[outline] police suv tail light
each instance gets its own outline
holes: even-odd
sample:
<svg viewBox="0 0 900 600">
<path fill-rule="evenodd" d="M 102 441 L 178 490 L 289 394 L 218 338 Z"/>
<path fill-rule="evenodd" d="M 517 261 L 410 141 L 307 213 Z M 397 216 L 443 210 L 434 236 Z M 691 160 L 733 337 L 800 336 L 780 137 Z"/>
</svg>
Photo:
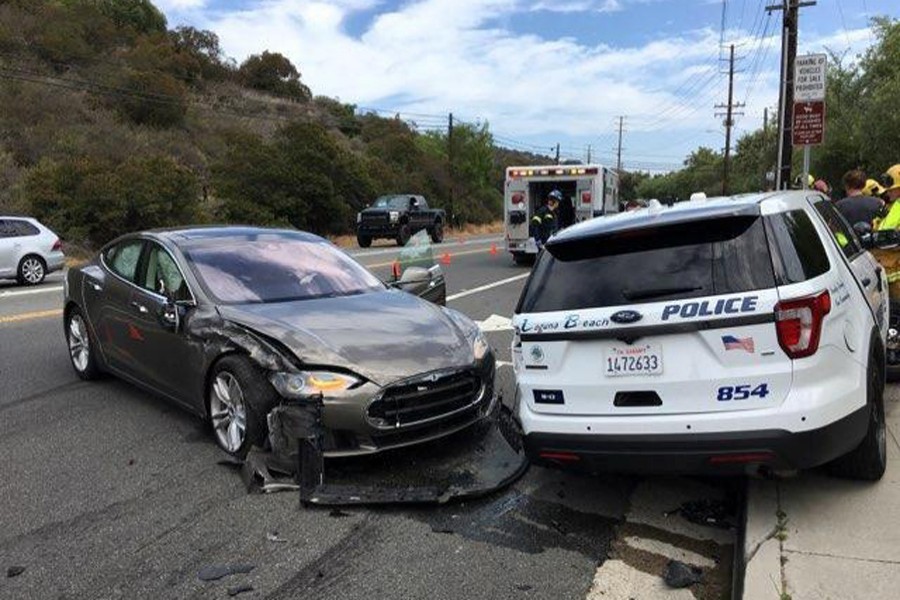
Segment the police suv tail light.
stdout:
<svg viewBox="0 0 900 600">
<path fill-rule="evenodd" d="M 775 306 L 776 329 L 780 346 L 790 358 L 795 359 L 811 356 L 817 351 L 819 343 L 823 319 L 831 311 L 831 299 L 828 291 L 824 291 L 818 295 L 780 302 Z"/>
</svg>

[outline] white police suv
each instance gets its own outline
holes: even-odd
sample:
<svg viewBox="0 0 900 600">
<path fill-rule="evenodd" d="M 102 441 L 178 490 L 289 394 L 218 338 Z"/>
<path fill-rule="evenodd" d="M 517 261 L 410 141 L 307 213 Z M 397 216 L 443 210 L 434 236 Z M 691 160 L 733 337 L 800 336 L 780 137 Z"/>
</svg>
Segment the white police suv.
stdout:
<svg viewBox="0 0 900 600">
<path fill-rule="evenodd" d="M 540 464 L 567 465 L 593 470 L 703 472 L 718 473 L 802 469 L 831 462 L 836 473 L 855 478 L 878 480 L 885 470 L 886 452 L 883 398 L 888 305 L 886 276 L 858 237 L 823 195 L 799 191 L 691 201 L 667 209 L 654 202 L 649 208 L 585 222 L 559 233 L 548 242 L 524 289 L 516 311 L 513 354 L 517 379 L 516 410 L 530 459 Z"/>
</svg>

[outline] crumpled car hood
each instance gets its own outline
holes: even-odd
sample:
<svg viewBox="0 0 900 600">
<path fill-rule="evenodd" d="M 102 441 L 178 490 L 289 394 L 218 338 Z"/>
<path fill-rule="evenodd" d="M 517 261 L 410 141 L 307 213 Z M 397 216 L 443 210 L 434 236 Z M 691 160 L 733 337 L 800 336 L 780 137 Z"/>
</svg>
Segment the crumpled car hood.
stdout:
<svg viewBox="0 0 900 600">
<path fill-rule="evenodd" d="M 223 317 L 275 340 L 289 348 L 303 363 L 320 367 L 341 367 L 359 374 L 381 386 L 430 371 L 469 366 L 474 362 L 472 342 L 450 312 L 409 294 L 396 291 L 385 291 L 351 296 L 278 303 L 222 306 L 218 309 Z"/>
</svg>

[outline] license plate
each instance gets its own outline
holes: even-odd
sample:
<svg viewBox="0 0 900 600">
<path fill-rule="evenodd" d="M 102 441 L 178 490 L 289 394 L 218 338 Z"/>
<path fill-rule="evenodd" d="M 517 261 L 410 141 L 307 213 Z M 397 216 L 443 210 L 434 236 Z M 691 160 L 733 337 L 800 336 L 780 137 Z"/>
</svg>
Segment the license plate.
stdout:
<svg viewBox="0 0 900 600">
<path fill-rule="evenodd" d="M 663 370 L 662 351 L 660 346 L 648 344 L 614 346 L 606 351 L 604 370 L 606 376 L 660 375 Z"/>
</svg>

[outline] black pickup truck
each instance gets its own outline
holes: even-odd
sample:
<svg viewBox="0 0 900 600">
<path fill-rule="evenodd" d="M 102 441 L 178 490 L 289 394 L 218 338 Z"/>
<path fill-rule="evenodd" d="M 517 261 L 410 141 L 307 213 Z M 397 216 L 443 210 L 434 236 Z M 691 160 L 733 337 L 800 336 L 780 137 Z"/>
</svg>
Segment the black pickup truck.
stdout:
<svg viewBox="0 0 900 600">
<path fill-rule="evenodd" d="M 445 211 L 441 209 L 430 209 L 425 198 L 419 195 L 398 194 L 378 197 L 371 206 L 357 214 L 357 239 L 360 247 L 368 248 L 374 239 L 384 238 L 395 239 L 400 246 L 405 246 L 411 236 L 423 229 L 427 230 L 433 242 L 440 243 L 443 239 L 444 225 L 446 221 Z"/>
</svg>

